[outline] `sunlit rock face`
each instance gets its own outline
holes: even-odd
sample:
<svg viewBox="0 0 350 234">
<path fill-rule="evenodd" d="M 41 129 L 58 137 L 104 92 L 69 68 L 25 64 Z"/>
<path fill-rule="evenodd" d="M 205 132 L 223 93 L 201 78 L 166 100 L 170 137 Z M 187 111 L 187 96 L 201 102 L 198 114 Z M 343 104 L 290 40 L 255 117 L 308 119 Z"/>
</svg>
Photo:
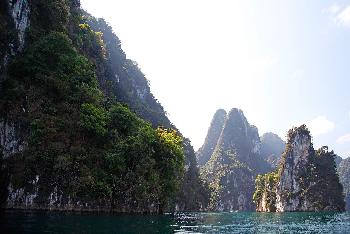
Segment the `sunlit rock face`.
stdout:
<svg viewBox="0 0 350 234">
<path fill-rule="evenodd" d="M 290 144 L 290 148 L 286 150 L 284 161 L 280 177 L 280 180 L 277 186 L 276 207 L 277 212 L 300 210 L 308 210 L 309 205 L 307 199 L 302 199 L 298 196 L 293 197 L 291 194 L 297 194 L 301 192 L 302 187 L 301 183 L 303 182 L 300 178 L 307 174 L 307 167 L 310 163 L 310 160 L 314 152 L 311 142 L 311 136 L 302 131 L 298 131 L 295 135 L 291 140 Z"/>
<path fill-rule="evenodd" d="M 227 114 L 225 110 L 221 109 L 219 109 L 215 113 L 210 125 L 205 141 L 203 145 L 196 153 L 198 164 L 199 165 L 201 166 L 207 163 L 209 160 L 214 151 L 217 144 L 223 128 L 224 124 L 225 123 Z"/>
<path fill-rule="evenodd" d="M 340 181 L 343 186 L 346 204 L 346 210 L 350 210 L 350 157 L 348 157 L 340 162 L 337 168 L 338 173 L 339 175 Z"/>
<path fill-rule="evenodd" d="M 208 162 L 202 167 L 201 172 L 203 179 L 207 180 L 213 191 L 211 200 L 210 209 L 220 211 L 249 210 L 254 210 L 254 205 L 252 201 L 252 197 L 254 190 L 254 180 L 256 175 L 260 173 L 265 173 L 271 170 L 270 165 L 260 157 L 260 140 L 257 128 L 249 124 L 246 118 L 241 110 L 234 108 L 228 113 L 226 117 L 223 116 L 224 112 L 220 110 L 215 114 L 210 128 L 208 134 L 206 142 L 212 144 L 204 144 L 202 149 L 209 148 L 206 152 L 210 152 L 217 137 L 217 130 L 219 130 L 222 122 L 224 122 L 219 138 Z M 197 157 L 203 152 L 197 152 Z"/>
<path fill-rule="evenodd" d="M 343 211 L 345 206 L 344 199 L 342 192 L 343 189 L 336 172 L 335 155 L 333 151 L 328 151 L 328 147 L 325 146 L 315 151 L 312 144 L 310 133 L 304 124 L 300 127 L 291 129 L 288 133 L 288 141 L 279 168 L 274 172 L 256 177 L 256 190 L 253 197 L 257 207 L 257 211 L 264 212 L 312 211 Z"/>
</svg>

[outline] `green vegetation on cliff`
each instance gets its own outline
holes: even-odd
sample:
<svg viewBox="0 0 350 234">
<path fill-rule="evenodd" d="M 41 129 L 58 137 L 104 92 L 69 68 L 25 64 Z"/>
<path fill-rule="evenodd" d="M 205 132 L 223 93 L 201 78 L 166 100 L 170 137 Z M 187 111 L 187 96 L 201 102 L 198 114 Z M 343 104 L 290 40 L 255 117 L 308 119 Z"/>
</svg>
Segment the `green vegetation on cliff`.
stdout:
<svg viewBox="0 0 350 234">
<path fill-rule="evenodd" d="M 260 140 L 257 128 L 249 123 L 241 110 L 234 108 L 227 114 L 222 110 L 217 111 L 209 128 L 205 143 L 201 149 L 197 152 L 198 160 L 205 164 L 201 167 L 201 175 L 203 179 L 207 181 L 208 185 L 211 190 L 211 194 L 209 208 L 211 210 L 227 211 L 240 210 L 254 210 L 254 204 L 251 199 L 254 191 L 254 177 L 259 174 L 271 171 L 271 167 L 268 162 L 263 159 L 260 154 Z"/>
<path fill-rule="evenodd" d="M 140 97 L 128 96 L 133 88 L 133 75 L 124 78 L 119 72 L 120 80 L 111 80 L 112 68 L 111 45 L 106 46 L 102 33 L 93 30 L 88 23 L 88 19 L 80 9 L 78 1 L 51 0 L 47 1 L 36 0 L 30 3 L 31 13 L 30 26 L 27 30 L 27 38 L 24 49 L 19 56 L 12 56 L 6 73 L 0 84 L 0 120 L 4 127 L 15 126 L 16 136 L 24 142 L 24 149 L 5 158 L 1 157 L 2 175 L 0 183 L 1 200 L 12 203 L 4 206 L 17 207 L 26 206 L 34 208 L 99 209 L 134 212 L 159 212 L 174 207 L 179 192 L 187 188 L 186 184 L 195 185 L 186 197 L 200 191 L 201 183 L 198 179 L 195 161 L 188 163 L 189 159 L 185 156 L 190 146 L 187 139 L 183 139 L 166 118 L 164 110 L 150 93 L 148 99 L 160 112 L 153 112 L 152 108 L 141 101 Z M 140 110 L 154 114 L 151 119 L 142 115 Z M 186 163 L 191 164 L 191 174 L 184 170 Z M 137 100 L 142 109 L 138 109 L 131 100 Z M 143 76 L 145 88 L 149 90 L 147 81 Z M 15 194 L 8 201 L 9 193 Z M 186 207 L 197 208 L 198 204 Z M 131 69 L 122 71 L 130 74 Z M 202 202 L 193 199 L 193 203 Z M 33 198 L 27 203 L 29 197 Z M 129 84 L 129 90 L 125 87 Z"/>
<path fill-rule="evenodd" d="M 63 194 L 73 200 L 107 199 L 114 203 L 125 203 L 123 197 L 132 197 L 132 206 L 141 210 L 145 203 L 152 201 L 156 204 L 165 205 L 177 190 L 182 177 L 184 160 L 181 139 L 174 131 L 162 129 L 153 130 L 151 126 L 140 119 L 126 107 L 114 102 L 106 100 L 98 89 L 93 67 L 87 59 L 77 53 L 68 37 L 61 33 L 51 33 L 39 40 L 28 49 L 21 57 L 14 61 L 10 69 L 10 79 L 5 81 L 2 88 L 1 109 L 20 119 L 22 127 L 28 130 L 28 146 L 26 150 L 10 159 L 14 168 L 23 163 L 24 173 L 20 173 L 12 178 L 14 188 L 22 188 L 29 181 L 39 175 L 39 187 L 50 192 L 55 187 Z M 42 196 L 50 196 L 43 191 Z"/>
<path fill-rule="evenodd" d="M 278 172 L 272 172 L 263 175 L 259 175 L 256 177 L 255 184 L 255 191 L 253 195 L 253 200 L 255 204 L 259 204 L 259 201 L 264 198 L 262 197 L 266 195 L 266 210 L 272 212 L 276 211 L 275 202 L 276 204 L 276 194 L 274 190 L 277 183 L 279 179 L 278 174 Z"/>
<path fill-rule="evenodd" d="M 336 156 L 333 151 L 328 151 L 328 147 L 324 146 L 315 151 L 312 146 L 310 133 L 304 124 L 302 126 L 289 130 L 288 135 L 288 140 L 285 151 L 282 156 L 281 163 L 276 171 L 263 175 L 257 176 L 255 183 L 255 191 L 253 198 L 258 211 L 266 211 L 270 212 L 279 211 L 311 211 L 330 210 L 339 211 L 343 210 L 345 205 L 342 193 L 342 186 L 339 181 L 336 171 L 335 158 Z"/>
</svg>

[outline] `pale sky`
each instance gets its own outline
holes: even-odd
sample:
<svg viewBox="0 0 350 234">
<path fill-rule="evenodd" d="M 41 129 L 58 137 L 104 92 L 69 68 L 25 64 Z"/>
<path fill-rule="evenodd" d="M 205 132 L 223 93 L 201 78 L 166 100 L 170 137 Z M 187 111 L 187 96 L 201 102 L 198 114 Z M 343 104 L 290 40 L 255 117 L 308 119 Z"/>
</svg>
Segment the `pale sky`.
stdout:
<svg viewBox="0 0 350 234">
<path fill-rule="evenodd" d="M 235 107 L 242 109 L 250 123 L 258 127 L 260 135 L 270 130 L 284 138 L 288 129 L 294 125 L 303 123 L 307 124 L 314 138 L 315 147 L 327 145 L 343 158 L 350 155 L 350 1 L 292 0 L 288 1 L 272 0 L 261 1 L 257 0 L 146 0 L 81 0 L 82 7 L 96 17 L 105 18 L 121 41 L 127 57 L 137 62 L 151 84 L 151 91 L 164 107 L 170 119 L 186 137 L 190 138 L 196 150 L 202 145 L 213 114 L 219 107 L 228 110 Z"/>
</svg>

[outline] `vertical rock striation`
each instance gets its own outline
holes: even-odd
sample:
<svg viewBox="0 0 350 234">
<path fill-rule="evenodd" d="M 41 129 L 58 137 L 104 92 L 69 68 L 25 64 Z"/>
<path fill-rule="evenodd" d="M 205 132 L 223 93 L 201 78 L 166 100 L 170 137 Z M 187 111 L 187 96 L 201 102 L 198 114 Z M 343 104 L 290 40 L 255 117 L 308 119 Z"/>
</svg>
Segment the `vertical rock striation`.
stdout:
<svg viewBox="0 0 350 234">
<path fill-rule="evenodd" d="M 302 210 L 306 210 L 309 205 L 307 199 L 301 199 L 299 195 L 303 190 L 303 177 L 307 175 L 308 165 L 310 165 L 311 156 L 314 152 L 311 141 L 311 137 L 307 131 L 303 129 L 299 129 L 291 134 L 290 138 L 288 142 L 289 146 L 286 150 L 284 158 L 284 162 L 282 165 L 280 178 L 279 182 L 277 186 L 276 195 L 276 210 L 281 212 L 285 211 Z"/>
<path fill-rule="evenodd" d="M 350 157 L 348 157 L 340 162 L 337 169 L 339 176 L 340 181 L 343 186 L 344 190 L 345 199 L 346 203 L 346 210 L 350 210 Z"/>
<path fill-rule="evenodd" d="M 215 149 L 222 131 L 226 118 L 227 114 L 225 110 L 221 109 L 220 109 L 216 111 L 212 120 L 206 136 L 205 141 L 202 147 L 197 151 L 196 155 L 198 163 L 198 165 L 202 166 L 208 162 Z"/>
<path fill-rule="evenodd" d="M 288 140 L 281 164 L 278 171 L 257 177 L 256 182 L 256 190 L 253 198 L 257 206 L 257 211 L 267 212 L 306 211 L 319 211 L 323 210 L 336 211 L 343 211 L 345 206 L 342 193 L 342 186 L 336 173 L 334 158 L 336 155 L 325 146 L 316 151 L 314 150 L 309 132 L 305 125 L 291 129 L 288 133 Z"/>
<path fill-rule="evenodd" d="M 13 123 L 9 123 L 5 120 L 3 118 L 0 122 L 0 145 L 2 153 L 2 155 L 4 159 L 18 152 L 22 151 L 25 145 L 24 141 L 21 138 L 18 133 L 20 131 L 17 131 L 18 127 Z"/>
<path fill-rule="evenodd" d="M 18 45 L 18 50 L 20 51 L 23 49 L 25 41 L 25 34 L 27 29 L 30 24 L 29 16 L 30 14 L 30 10 L 29 5 L 27 0 L 8 0 L 9 8 L 9 12 L 13 20 L 15 27 L 17 31 Z"/>
<path fill-rule="evenodd" d="M 1 10 L 0 14 L 2 14 L 0 19 L 4 22 L 1 23 L 1 42 L 0 60 L 0 80 L 5 79 L 7 67 L 11 59 L 19 52 L 23 50 L 25 42 L 25 34 L 30 24 L 30 8 L 27 0 L 6 0 L 1 5 Z M 0 113 L 0 149 L 4 159 L 15 153 L 19 152 L 24 148 L 25 144 L 19 133 L 20 124 L 13 120 L 8 119 L 5 113 Z M 3 12 L 6 8 L 7 12 Z M 10 33 L 14 31 L 14 35 Z"/>
<path fill-rule="evenodd" d="M 218 140 L 209 161 L 202 167 L 201 172 L 202 177 L 207 180 L 213 192 L 211 198 L 210 209 L 218 211 L 249 210 L 254 210 L 254 205 L 251 198 L 254 191 L 254 179 L 257 174 L 261 173 L 265 173 L 271 170 L 269 164 L 260 157 L 260 140 L 257 128 L 249 124 L 246 118 L 241 110 L 234 108 L 228 114 L 226 118 L 220 118 L 225 120 Z M 216 139 L 215 133 L 213 137 L 207 135 L 207 139 Z M 211 127 L 208 133 L 217 132 Z M 218 111 L 213 121 L 213 123 L 217 116 Z"/>
</svg>

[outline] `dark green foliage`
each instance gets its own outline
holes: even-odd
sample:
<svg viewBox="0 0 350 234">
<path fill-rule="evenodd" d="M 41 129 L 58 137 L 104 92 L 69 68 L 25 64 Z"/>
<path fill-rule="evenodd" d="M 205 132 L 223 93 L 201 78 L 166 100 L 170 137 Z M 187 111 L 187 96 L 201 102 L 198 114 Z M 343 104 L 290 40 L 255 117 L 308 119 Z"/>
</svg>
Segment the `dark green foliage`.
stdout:
<svg viewBox="0 0 350 234">
<path fill-rule="evenodd" d="M 182 141 L 182 135 L 170 129 L 175 129 L 167 117 L 163 108 L 150 92 L 149 83 L 135 62 L 127 59 L 120 46 L 120 42 L 104 20 L 95 18 L 82 11 L 78 0 L 32 0 L 30 4 L 30 24 L 23 53 L 17 56 L 9 68 L 9 74 L 1 72 L 1 77 L 5 74 L 7 78 L 0 83 L 0 117 L 15 123 L 21 136 L 28 144 L 24 151 L 9 158 L 4 161 L 9 172 L 5 172 L 14 188 L 24 188 L 28 193 L 33 192 L 32 180 L 39 176 L 39 195 L 34 202 L 44 207 L 54 190 L 60 198 L 54 205 L 72 204 L 82 208 L 88 202 L 89 208 L 102 207 L 119 211 L 140 212 L 157 212 L 174 207 L 175 201 L 185 210 L 205 208 L 205 195 L 198 194 L 206 191 L 198 177 L 198 171 L 192 146 L 188 140 Z M 2 189 L 10 181 L 1 181 Z M 4 38 L 1 31 L 0 39 Z"/>
<path fill-rule="evenodd" d="M 132 133 L 130 132 L 134 132 L 139 124 L 140 121 L 135 114 L 130 111 L 126 106 L 121 105 L 117 105 L 112 107 L 110 111 L 111 121 L 111 127 L 119 129 L 120 134 L 126 135 Z"/>
<path fill-rule="evenodd" d="M 92 134 L 94 134 L 98 136 L 103 136 L 107 133 L 107 129 L 108 113 L 102 108 L 94 105 L 90 103 L 85 103 L 81 105 L 81 117 L 80 115 L 81 120 L 80 122 L 81 126 Z"/>
<path fill-rule="evenodd" d="M 203 183 L 204 180 L 201 180 L 200 177 L 196 162 L 195 153 L 189 139 L 185 138 L 183 142 L 185 156 L 185 167 L 186 171 L 184 177 L 183 183 L 182 183 L 180 191 L 176 197 L 176 202 L 179 206 L 178 209 L 186 211 L 191 211 L 206 210 L 209 203 L 210 193 L 208 185 Z"/>
<path fill-rule="evenodd" d="M 179 189 L 183 175 L 184 161 L 181 137 L 171 130 L 161 129 L 156 130 L 139 118 L 125 106 L 112 101 L 105 105 L 106 99 L 99 90 L 93 66 L 85 57 L 79 54 L 68 37 L 63 32 L 52 32 L 33 43 L 10 67 L 9 79 L 3 82 L 1 93 L 0 106 L 2 113 L 7 113 L 7 119 L 11 116 L 21 123 L 27 135 L 28 145 L 25 151 L 8 159 L 6 163 L 10 169 L 11 183 L 14 188 L 25 188 L 28 192 L 34 188 L 28 182 L 39 176 L 39 195 L 35 202 L 44 206 L 53 190 L 62 196 L 61 205 L 67 204 L 68 198 L 75 202 L 86 202 L 90 204 L 118 210 L 150 212 L 160 211 L 168 206 L 171 198 Z"/>
<path fill-rule="evenodd" d="M 121 43 L 119 39 L 113 32 L 111 27 L 102 19 L 96 19 L 84 11 L 81 24 L 88 24 L 93 31 L 100 32 L 104 47 L 99 56 L 94 55 L 94 49 L 89 49 L 82 52 L 89 57 L 92 57 L 92 61 L 96 61 L 97 75 L 101 89 L 103 90 L 105 94 L 115 96 L 118 101 L 125 103 L 143 119 L 150 122 L 153 127 L 161 126 L 176 129 L 174 125 L 169 120 L 161 104 L 158 102 L 150 91 L 149 84 L 145 76 L 141 71 L 136 62 L 127 59 L 125 54 L 121 47 Z M 188 140 L 184 140 L 183 144 L 185 155 L 185 161 L 186 169 L 183 183 L 181 186 L 181 190 L 176 196 L 175 200 L 181 210 L 197 210 L 206 207 L 208 194 L 207 189 L 199 178 L 199 174 L 193 148 Z M 126 131 L 133 126 L 129 122 L 129 125 L 121 126 L 127 128 Z M 98 44 L 91 48 L 99 48 Z M 105 57 L 102 63 L 100 57 Z"/>
<path fill-rule="evenodd" d="M 70 8 L 67 0 L 30 0 L 31 16 L 31 24 L 30 37 L 35 39 L 43 35 L 48 32 L 52 31 L 65 32 L 69 20 Z"/>
<path fill-rule="evenodd" d="M 271 212 L 275 212 L 276 210 L 276 205 L 275 207 L 276 199 L 276 186 L 279 180 L 278 173 L 277 171 L 269 173 L 268 173 L 264 175 L 258 175 L 255 180 L 255 191 L 253 195 L 253 200 L 258 206 L 264 194 L 266 197 L 266 209 Z"/>
<path fill-rule="evenodd" d="M 315 169 L 310 169 L 312 176 L 311 184 L 313 182 L 318 185 L 314 187 L 314 191 L 311 189 L 310 193 L 314 192 L 315 196 L 314 198 L 315 202 L 319 203 L 320 209 L 324 209 L 329 203 L 337 204 L 338 207 L 345 207 L 343 192 L 343 187 L 339 180 L 338 174 L 336 172 L 335 155 L 333 151 L 328 151 L 328 146 L 324 146 L 315 151 L 315 157 L 313 158 L 313 162 L 315 166 Z"/>
</svg>

